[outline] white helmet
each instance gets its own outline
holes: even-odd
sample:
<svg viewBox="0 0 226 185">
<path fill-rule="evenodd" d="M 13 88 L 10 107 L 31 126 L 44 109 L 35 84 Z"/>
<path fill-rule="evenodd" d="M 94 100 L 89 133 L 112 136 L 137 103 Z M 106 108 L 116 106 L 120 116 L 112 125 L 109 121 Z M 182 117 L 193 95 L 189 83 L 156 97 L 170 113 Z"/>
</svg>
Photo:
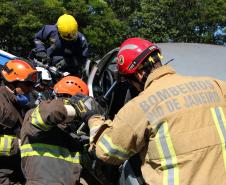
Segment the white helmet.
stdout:
<svg viewBox="0 0 226 185">
<path fill-rule="evenodd" d="M 52 79 L 52 78 L 49 71 L 46 69 L 42 67 L 36 67 L 36 70 L 40 72 L 41 72 L 41 78 L 42 80 L 51 81 Z"/>
</svg>

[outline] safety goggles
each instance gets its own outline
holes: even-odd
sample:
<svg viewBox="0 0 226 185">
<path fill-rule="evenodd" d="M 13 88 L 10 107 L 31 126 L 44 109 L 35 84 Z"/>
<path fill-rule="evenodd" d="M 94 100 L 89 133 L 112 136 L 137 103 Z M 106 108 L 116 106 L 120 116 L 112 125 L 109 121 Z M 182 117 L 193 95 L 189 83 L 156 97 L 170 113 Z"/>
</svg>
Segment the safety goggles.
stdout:
<svg viewBox="0 0 226 185">
<path fill-rule="evenodd" d="M 72 41 L 73 40 L 77 40 L 78 34 L 60 34 L 61 38 L 65 40 Z"/>
<path fill-rule="evenodd" d="M 41 78 L 41 72 L 40 71 L 36 71 L 32 73 L 31 73 L 27 76 L 28 77 L 24 79 L 24 81 L 33 82 L 34 84 L 40 82 Z"/>
</svg>

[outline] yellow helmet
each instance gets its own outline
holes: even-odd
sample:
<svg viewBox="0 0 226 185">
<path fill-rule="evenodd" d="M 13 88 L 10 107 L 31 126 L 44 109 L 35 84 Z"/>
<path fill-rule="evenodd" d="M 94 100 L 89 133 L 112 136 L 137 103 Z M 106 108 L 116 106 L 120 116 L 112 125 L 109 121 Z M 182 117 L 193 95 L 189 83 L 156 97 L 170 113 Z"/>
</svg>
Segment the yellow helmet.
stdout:
<svg viewBox="0 0 226 185">
<path fill-rule="evenodd" d="M 78 26 L 77 22 L 73 16 L 66 14 L 63 15 L 58 18 L 57 25 L 58 30 L 61 37 L 66 40 L 75 40 L 77 37 L 78 30 Z"/>
</svg>

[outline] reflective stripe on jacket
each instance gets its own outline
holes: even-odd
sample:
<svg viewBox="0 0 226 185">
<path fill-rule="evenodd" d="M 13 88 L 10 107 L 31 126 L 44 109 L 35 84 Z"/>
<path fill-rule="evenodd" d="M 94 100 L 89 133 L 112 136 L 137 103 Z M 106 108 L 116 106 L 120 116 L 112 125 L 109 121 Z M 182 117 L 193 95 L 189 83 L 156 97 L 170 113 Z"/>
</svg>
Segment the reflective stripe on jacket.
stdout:
<svg viewBox="0 0 226 185">
<path fill-rule="evenodd" d="M 125 161 L 126 160 L 134 154 L 135 154 L 135 152 L 134 150 L 128 151 L 130 150 L 126 150 L 119 145 L 116 145 L 114 144 L 109 136 L 106 135 L 108 134 L 103 134 L 103 135 L 99 140 L 98 144 L 101 149 L 108 155 L 112 157 L 117 158 L 117 159 Z"/>
<path fill-rule="evenodd" d="M 96 148 L 96 153 L 98 157 L 106 162 L 113 164 L 121 164 L 125 159 L 129 157 L 130 151 L 140 154 L 142 161 L 142 174 L 147 184 L 154 185 L 209 185 L 226 184 L 226 150 L 225 146 L 226 140 L 226 83 L 222 81 L 208 77 L 197 77 L 181 76 L 175 73 L 173 69 L 168 66 L 162 66 L 151 73 L 148 78 L 145 85 L 145 90 L 135 98 L 129 102 L 118 112 L 113 121 L 108 120 L 104 121 L 102 117 L 94 116 L 89 120 L 89 126 L 91 131 L 95 128 L 99 128 L 93 135 L 93 144 Z"/>
<path fill-rule="evenodd" d="M 16 139 L 16 136 L 4 135 L 0 135 L 0 156 L 10 156 L 11 154 L 13 140 Z"/>
<path fill-rule="evenodd" d="M 25 175 L 26 179 L 31 180 L 31 179 L 41 184 L 51 184 L 51 183 L 68 185 L 71 184 L 75 184 L 79 179 L 81 171 L 80 158 L 80 154 L 81 148 L 80 143 L 78 143 L 65 131 L 68 125 L 64 122 L 67 118 L 67 112 L 64 106 L 68 104 L 68 101 L 64 101 L 63 99 L 56 99 L 58 100 L 46 101 L 42 101 L 39 106 L 32 110 L 28 111 L 25 117 L 23 125 L 21 131 L 21 142 L 22 144 L 20 148 L 21 152 L 22 169 Z"/>
<path fill-rule="evenodd" d="M 20 149 L 21 151 L 21 157 L 35 156 L 46 157 L 54 158 L 64 160 L 73 163 L 80 163 L 80 153 L 78 152 L 71 152 L 66 148 L 61 147 L 52 145 L 45 144 L 39 143 L 35 143 L 31 144 L 28 144 L 22 145 Z"/>
<path fill-rule="evenodd" d="M 41 114 L 40 116 L 39 106 L 37 106 L 32 113 L 31 117 L 32 117 L 31 123 L 35 126 L 39 128 L 44 131 L 46 131 L 50 130 L 52 126 L 45 123 L 42 119 Z"/>
</svg>

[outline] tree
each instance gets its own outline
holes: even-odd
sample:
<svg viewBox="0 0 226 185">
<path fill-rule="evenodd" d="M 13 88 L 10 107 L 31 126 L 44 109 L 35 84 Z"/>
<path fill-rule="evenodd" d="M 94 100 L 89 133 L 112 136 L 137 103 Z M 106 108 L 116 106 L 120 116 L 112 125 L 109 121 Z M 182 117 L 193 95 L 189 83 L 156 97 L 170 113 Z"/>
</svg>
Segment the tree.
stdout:
<svg viewBox="0 0 226 185">
<path fill-rule="evenodd" d="M 1 49 L 7 50 L 7 51 L 19 56 L 27 56 L 29 51 L 34 47 L 33 40 L 34 34 L 45 24 L 55 24 L 59 16 L 66 12 L 76 17 L 79 25 L 79 30 L 86 36 L 89 43 L 91 58 L 101 56 L 111 49 L 118 46 L 123 39 L 123 34 L 127 34 L 125 32 L 126 27 L 123 22 L 117 19 L 115 14 L 107 3 L 102 0 L 61 0 L 21 0 L 19 1 L 13 0 L 2 2 L 0 9 L 0 27 L 1 31 L 0 36 Z"/>
<path fill-rule="evenodd" d="M 58 17 L 58 16 L 62 14 L 65 9 L 62 6 L 62 2 L 55 0 L 48 1 L 44 0 L 35 0 L 37 1 L 29 0 L 21 0 L 19 1 L 13 0 L 9 1 L 5 1 L 1 3 L 0 10 L 0 30 L 1 28 L 0 36 L 0 40 L 1 48 L 5 50 L 18 56 L 27 56 L 30 50 L 34 47 L 33 40 L 33 35 L 45 24 L 54 23 Z"/>
<path fill-rule="evenodd" d="M 161 38 L 160 40 L 164 41 L 171 40 L 177 42 L 194 42 L 215 43 L 214 32 L 217 30 L 218 26 L 225 26 L 226 22 L 226 0 L 218 0 L 214 1 L 210 0 L 142 0 L 141 2 L 142 12 L 141 16 L 143 17 L 144 21 L 147 25 L 144 26 L 144 31 L 146 34 L 151 32 L 147 29 L 153 30 L 152 35 L 156 36 L 156 33 Z M 158 34 L 160 30 L 160 36 Z"/>
<path fill-rule="evenodd" d="M 104 56 L 103 55 L 107 52 L 112 49 L 119 46 L 123 39 L 125 34 L 126 26 L 123 21 L 117 19 L 116 15 L 111 8 L 105 1 L 101 0 L 86 0 L 88 1 L 80 0 L 73 0 L 65 5 L 68 11 L 72 13 L 76 18 L 78 22 L 81 31 L 87 38 L 89 45 L 90 53 L 92 58 Z"/>
<path fill-rule="evenodd" d="M 129 27 L 131 31 L 130 32 L 129 37 L 140 37 L 151 40 L 151 41 L 156 42 L 169 42 L 172 37 L 173 34 L 174 36 L 177 32 L 176 28 L 172 27 L 172 28 L 167 27 L 167 23 L 166 22 L 165 17 L 162 16 L 165 6 L 165 5 L 155 0 L 141 0 L 140 7 L 140 9 L 133 12 L 129 17 Z"/>
<path fill-rule="evenodd" d="M 111 6 L 113 10 L 117 15 L 117 17 L 121 20 L 125 20 L 125 22 L 128 18 L 133 12 L 141 10 L 141 1 L 139 0 L 126 0 L 128 1 L 122 0 L 109 0 L 108 2 L 110 6 Z"/>
<path fill-rule="evenodd" d="M 45 24 L 55 24 L 59 16 L 66 12 L 73 15 L 77 20 L 79 25 L 79 29 L 87 38 L 89 45 L 91 57 L 101 57 L 107 52 L 113 48 L 118 47 L 123 40 L 130 37 L 142 37 L 155 42 L 167 42 L 171 41 L 178 42 L 190 42 L 215 43 L 220 44 L 225 43 L 225 34 L 215 34 L 218 29 L 226 27 L 226 1 L 224 0 L 131 0 L 60 0 L 1 0 L 0 13 L 0 48 L 19 56 L 26 56 L 30 50 L 34 47 L 33 40 L 34 34 Z"/>
</svg>

